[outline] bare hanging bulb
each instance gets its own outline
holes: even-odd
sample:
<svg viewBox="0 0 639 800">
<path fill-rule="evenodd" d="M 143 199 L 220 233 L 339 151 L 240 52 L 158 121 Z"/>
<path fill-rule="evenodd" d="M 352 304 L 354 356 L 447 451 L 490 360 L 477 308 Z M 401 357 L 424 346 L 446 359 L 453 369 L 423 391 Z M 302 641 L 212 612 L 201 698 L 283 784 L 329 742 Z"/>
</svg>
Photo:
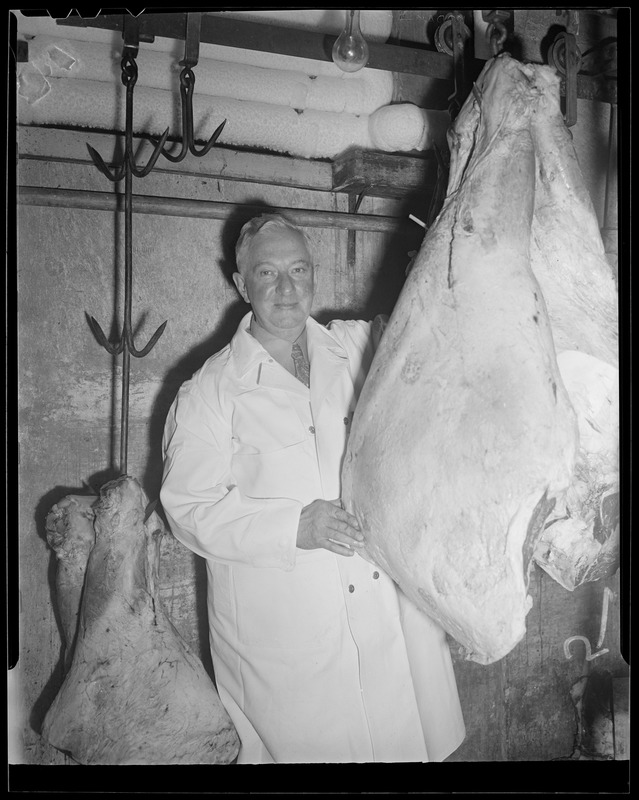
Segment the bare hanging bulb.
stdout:
<svg viewBox="0 0 639 800">
<path fill-rule="evenodd" d="M 351 10 L 347 11 L 346 26 L 335 42 L 332 51 L 332 58 L 335 64 L 342 70 L 346 72 L 355 72 L 361 69 L 367 64 L 369 57 L 369 48 L 360 30 L 360 10 Z"/>
</svg>

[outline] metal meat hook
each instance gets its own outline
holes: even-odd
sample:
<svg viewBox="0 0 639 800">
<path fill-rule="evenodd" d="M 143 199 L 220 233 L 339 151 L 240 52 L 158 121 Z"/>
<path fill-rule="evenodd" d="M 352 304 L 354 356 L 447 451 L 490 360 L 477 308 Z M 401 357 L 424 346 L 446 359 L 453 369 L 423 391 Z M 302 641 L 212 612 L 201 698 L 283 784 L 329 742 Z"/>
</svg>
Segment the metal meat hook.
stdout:
<svg viewBox="0 0 639 800">
<path fill-rule="evenodd" d="M 590 642 L 585 636 L 577 635 L 567 638 L 564 643 L 564 655 L 569 661 L 573 656 L 570 650 L 571 644 L 575 641 L 583 641 L 585 648 L 585 657 L 586 661 L 591 661 L 599 656 L 609 652 L 609 648 L 600 649 L 604 641 L 607 624 L 609 602 L 614 599 L 615 595 L 609 587 L 605 587 L 603 595 L 602 615 L 601 617 L 599 637 L 596 646 L 598 652 L 592 653 Z"/>
<path fill-rule="evenodd" d="M 138 78 L 138 68 L 135 60 L 137 56 L 139 47 L 139 20 L 127 14 L 124 19 L 123 33 L 124 45 L 123 56 L 121 62 L 121 80 L 126 89 L 125 142 L 125 154 L 122 164 L 112 172 L 106 165 L 104 161 L 94 148 L 87 144 L 88 151 L 96 167 L 112 182 L 118 182 L 126 175 L 127 169 L 137 177 L 144 177 L 150 173 L 160 155 L 169 133 L 168 126 L 162 135 L 146 165 L 141 168 L 136 167 L 133 150 L 133 91 Z"/>
<path fill-rule="evenodd" d="M 454 92 L 448 97 L 449 105 L 448 110 L 452 121 L 457 116 L 466 97 L 467 89 L 466 44 L 471 35 L 470 30 L 465 23 L 463 12 L 456 10 L 446 14 L 443 22 L 435 33 L 435 41 L 437 49 L 441 52 L 445 52 L 453 57 Z"/>
<path fill-rule="evenodd" d="M 510 18 L 510 11 L 497 9 L 491 9 L 482 11 L 482 19 L 489 23 L 486 29 L 486 37 L 491 47 L 492 57 L 496 57 L 501 51 L 507 39 L 508 33 L 504 22 Z"/>
<path fill-rule="evenodd" d="M 205 146 L 198 150 L 194 143 L 193 97 L 195 80 L 193 67 L 197 65 L 199 57 L 199 46 L 202 13 L 186 13 L 186 28 L 185 51 L 183 60 L 179 62 L 183 68 L 180 75 L 181 114 L 182 120 L 182 136 L 181 149 L 177 154 L 173 154 L 164 148 L 164 140 L 157 143 L 165 157 L 174 163 L 181 162 L 189 151 L 195 156 L 200 157 L 206 155 L 216 142 L 225 126 L 227 120 L 223 121 L 216 129 Z"/>
<path fill-rule="evenodd" d="M 134 161 L 132 132 L 133 124 L 133 90 L 138 74 L 136 59 L 139 42 L 139 24 L 137 19 L 129 15 L 124 20 L 124 51 L 121 63 L 122 81 L 126 89 L 125 153 L 123 163 L 112 173 L 97 152 L 87 144 L 88 149 L 95 166 L 113 183 L 125 178 L 125 303 L 123 327 L 119 341 L 115 344 L 109 342 L 96 319 L 87 314 L 90 327 L 99 343 L 112 355 L 123 354 L 122 369 L 122 390 L 120 456 L 120 473 L 126 475 L 127 465 L 130 365 L 130 356 L 141 358 L 149 353 L 164 331 L 167 321 L 159 327 L 146 345 L 140 349 L 135 347 L 131 322 L 132 306 L 132 176 L 143 177 L 151 171 L 160 154 L 169 130 L 165 131 L 145 167 L 137 168 Z"/>
<path fill-rule="evenodd" d="M 122 334 L 118 343 L 114 345 L 109 342 L 95 318 L 89 317 L 91 329 L 101 345 L 112 355 L 116 355 L 123 351 L 126 347 L 131 354 L 139 358 L 148 354 L 163 332 L 166 321 L 160 326 L 145 347 L 138 349 L 134 346 L 131 321 L 132 296 L 132 175 L 143 177 L 150 173 L 161 152 L 161 148 L 166 139 L 169 129 L 167 128 L 153 154 L 144 168 L 137 169 L 134 162 L 132 133 L 133 125 L 133 89 L 137 80 L 138 71 L 135 60 L 139 45 L 139 21 L 129 15 L 124 20 L 124 52 L 121 64 L 122 74 L 122 81 L 126 88 L 125 154 L 123 162 L 113 174 L 93 147 L 86 145 L 96 167 L 111 181 L 116 182 L 125 177 L 125 313 Z"/>
</svg>

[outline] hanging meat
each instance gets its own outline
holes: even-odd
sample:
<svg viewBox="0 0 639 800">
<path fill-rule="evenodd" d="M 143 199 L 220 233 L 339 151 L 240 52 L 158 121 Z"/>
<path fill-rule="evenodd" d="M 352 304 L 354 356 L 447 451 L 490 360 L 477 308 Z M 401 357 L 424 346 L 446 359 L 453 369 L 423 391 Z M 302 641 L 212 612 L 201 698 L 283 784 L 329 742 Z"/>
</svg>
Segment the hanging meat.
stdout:
<svg viewBox="0 0 639 800">
<path fill-rule="evenodd" d="M 148 499 L 136 479 L 126 475 L 103 486 L 98 501 L 90 508 L 87 499 L 69 497 L 53 508 L 47 520 L 48 538 L 58 557 L 58 599 L 67 645 L 75 640 L 71 663 L 61 688 L 45 718 L 42 733 L 46 740 L 81 764 L 126 765 L 220 764 L 233 762 L 240 748 L 237 734 L 204 667 L 173 626 L 163 608 L 157 589 L 160 541 L 166 530 L 155 511 L 145 520 Z M 76 605 L 81 595 L 80 616 Z"/>
<path fill-rule="evenodd" d="M 618 299 L 614 276 L 607 260 L 597 218 L 579 166 L 570 131 L 564 124 L 560 107 L 557 75 L 549 70 L 538 70 L 537 81 L 542 93 L 537 114 L 531 127 L 537 162 L 537 175 L 531 245 L 531 265 L 545 296 L 562 378 L 578 418 L 579 450 L 572 481 L 563 505 L 557 503 L 534 550 L 534 560 L 564 587 L 571 590 L 585 582 L 609 576 L 619 567 L 619 384 L 618 361 Z"/>
<path fill-rule="evenodd" d="M 523 64 L 505 54 L 488 62 L 449 133 L 451 160 L 448 189 L 443 208 L 427 234 L 390 319 L 358 402 L 344 463 L 342 495 L 345 506 L 357 516 L 368 539 L 364 556 L 383 567 L 420 609 L 435 619 L 465 648 L 467 658 L 486 665 L 505 656 L 525 634 L 525 619 L 532 603 L 527 591 L 531 560 L 546 526 L 581 509 L 567 506 L 584 453 L 580 440 L 581 420 L 566 386 L 574 384 L 567 369 L 562 374 L 553 337 L 557 325 L 566 335 L 558 338 L 566 361 L 591 357 L 606 372 L 616 350 L 616 319 L 612 277 L 599 274 L 607 264 L 596 223 L 571 147 L 558 107 L 558 80 L 549 67 Z M 571 196 L 578 201 L 567 219 L 560 216 Z M 589 273 L 597 273 L 603 301 L 596 294 Z M 554 216 L 551 236 L 544 235 L 548 217 Z M 603 302 L 593 324 L 590 309 Z M 578 253 L 593 251 L 585 266 Z M 573 224 L 570 240 L 562 235 Z M 580 238 L 576 252 L 566 252 Z M 536 269 L 543 258 L 547 269 Z"/>
<path fill-rule="evenodd" d="M 62 628 L 65 671 L 70 668 L 76 636 L 87 562 L 95 541 L 93 502 L 97 499 L 94 495 L 88 496 L 77 495 L 66 497 L 53 507 L 47 516 L 46 522 L 47 540 L 54 551 L 57 559 L 56 580 L 56 592 L 57 606 Z"/>
</svg>

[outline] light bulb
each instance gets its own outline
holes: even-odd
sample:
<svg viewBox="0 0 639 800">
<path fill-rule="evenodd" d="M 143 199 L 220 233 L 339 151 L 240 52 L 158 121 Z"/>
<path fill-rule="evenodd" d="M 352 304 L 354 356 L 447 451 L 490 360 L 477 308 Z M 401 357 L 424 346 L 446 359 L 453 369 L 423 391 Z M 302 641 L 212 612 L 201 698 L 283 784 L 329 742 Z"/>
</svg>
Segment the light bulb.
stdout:
<svg viewBox="0 0 639 800">
<path fill-rule="evenodd" d="M 369 49 L 360 29 L 360 10 L 351 10 L 347 12 L 346 24 L 344 29 L 335 42 L 332 51 L 332 58 L 335 64 L 342 70 L 346 72 L 355 72 L 361 69 L 367 64 L 369 57 Z"/>
</svg>

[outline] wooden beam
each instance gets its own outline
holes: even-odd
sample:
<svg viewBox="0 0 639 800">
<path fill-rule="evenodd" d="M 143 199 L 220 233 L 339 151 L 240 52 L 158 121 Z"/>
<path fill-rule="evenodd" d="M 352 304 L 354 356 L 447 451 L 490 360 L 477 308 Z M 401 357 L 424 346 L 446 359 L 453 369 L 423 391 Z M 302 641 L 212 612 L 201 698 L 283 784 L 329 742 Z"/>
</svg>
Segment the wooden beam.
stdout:
<svg viewBox="0 0 639 800">
<path fill-rule="evenodd" d="M 264 212 L 264 207 L 247 204 L 140 195 L 135 194 L 133 198 L 133 209 L 134 213 L 226 220 L 239 209 L 247 212 L 247 217 Z M 272 208 L 283 213 L 295 223 L 303 227 L 331 228 L 377 232 L 396 232 L 404 228 L 412 233 L 413 227 L 408 219 L 378 215 L 356 214 L 292 208 Z M 124 195 L 120 193 L 57 189 L 41 187 L 18 187 L 17 200 L 19 205 L 71 208 L 117 212 L 124 211 Z"/>
<path fill-rule="evenodd" d="M 412 156 L 383 153 L 358 148 L 347 152 L 337 157 L 333 163 L 333 192 L 363 193 L 372 196 L 402 198 L 415 191 L 432 192 L 437 176 L 437 165 L 434 154 L 430 151 Z"/>
</svg>

